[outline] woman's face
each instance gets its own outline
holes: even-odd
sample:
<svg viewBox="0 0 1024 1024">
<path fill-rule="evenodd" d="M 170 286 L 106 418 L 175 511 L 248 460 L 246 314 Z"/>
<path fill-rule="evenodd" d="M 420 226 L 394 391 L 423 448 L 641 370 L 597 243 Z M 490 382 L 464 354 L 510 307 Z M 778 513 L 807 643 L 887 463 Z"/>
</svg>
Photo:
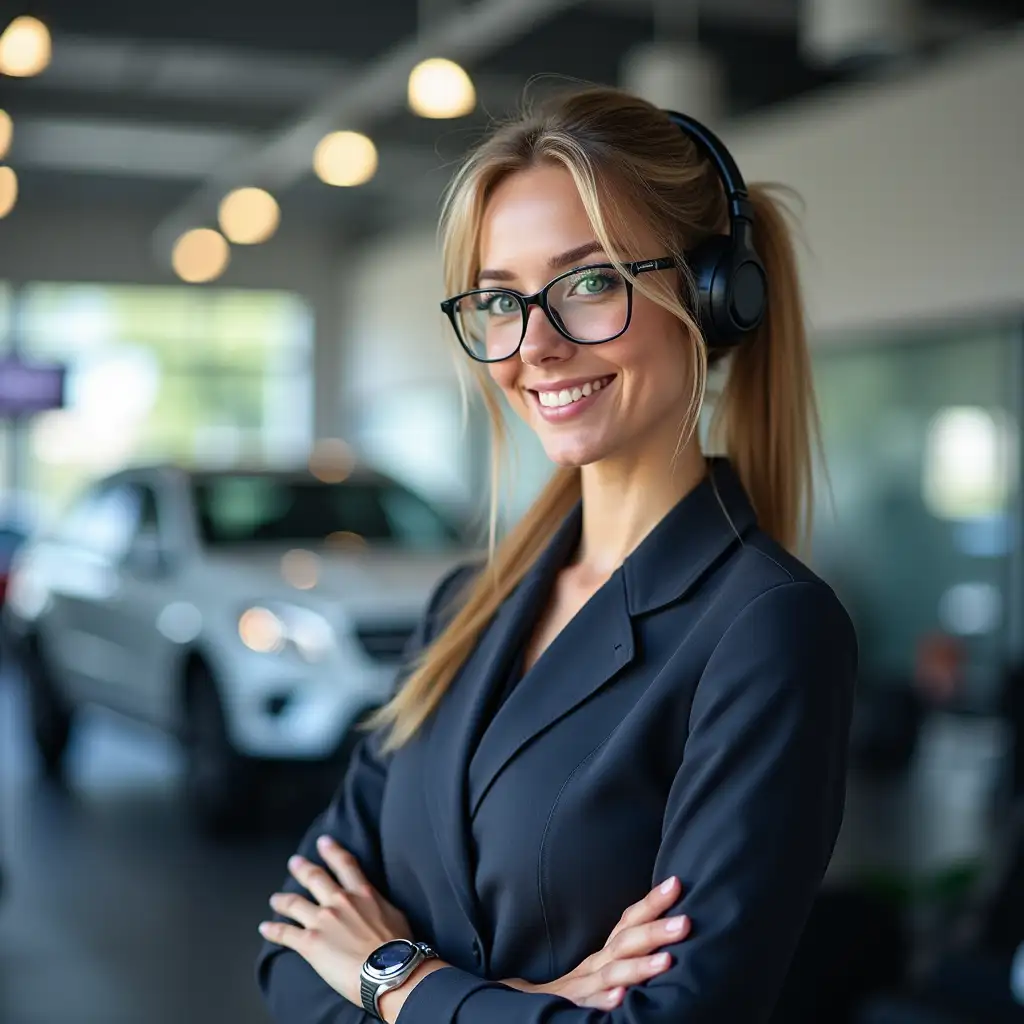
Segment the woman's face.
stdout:
<svg viewBox="0 0 1024 1024">
<path fill-rule="evenodd" d="M 672 314 L 634 290 L 631 324 L 619 338 L 597 345 L 578 345 L 559 334 L 538 306 L 532 306 L 519 355 L 488 365 L 491 376 L 518 414 L 535 430 L 550 460 L 561 466 L 582 466 L 608 458 L 634 454 L 660 437 L 672 447 L 679 434 L 690 396 L 689 358 L 683 326 Z M 496 188 L 486 208 L 481 238 L 480 287 L 497 286 L 527 294 L 537 292 L 558 274 L 580 266 L 608 261 L 609 255 L 598 244 L 571 176 L 562 167 L 542 165 L 511 175 Z M 573 302 L 587 303 L 610 302 L 608 281 L 590 277 L 573 284 Z M 650 234 L 637 225 L 634 230 L 641 250 L 615 254 L 626 260 L 654 259 L 666 255 Z M 566 397 L 578 399 L 564 405 Z"/>
</svg>

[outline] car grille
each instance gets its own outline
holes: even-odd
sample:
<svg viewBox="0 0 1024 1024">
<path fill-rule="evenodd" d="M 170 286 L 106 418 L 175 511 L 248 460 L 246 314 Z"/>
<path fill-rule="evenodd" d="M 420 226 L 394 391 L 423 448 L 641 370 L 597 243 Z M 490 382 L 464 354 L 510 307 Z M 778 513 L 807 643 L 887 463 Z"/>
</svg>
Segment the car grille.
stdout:
<svg viewBox="0 0 1024 1024">
<path fill-rule="evenodd" d="M 371 625 L 367 624 L 357 626 L 355 633 L 357 639 L 367 656 L 375 661 L 383 663 L 396 663 L 400 662 L 407 643 L 415 628 L 415 623 L 397 623 Z"/>
</svg>

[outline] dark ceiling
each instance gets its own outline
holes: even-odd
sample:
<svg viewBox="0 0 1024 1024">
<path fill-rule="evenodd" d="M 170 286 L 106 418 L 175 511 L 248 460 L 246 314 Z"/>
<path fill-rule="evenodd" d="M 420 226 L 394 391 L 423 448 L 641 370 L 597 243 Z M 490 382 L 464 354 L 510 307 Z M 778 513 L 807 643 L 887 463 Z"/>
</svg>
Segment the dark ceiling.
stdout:
<svg viewBox="0 0 1024 1024">
<path fill-rule="evenodd" d="M 15 118 L 15 144 L 9 160 L 19 169 L 22 203 L 116 203 L 146 210 L 157 222 L 194 195 L 211 171 L 296 121 L 345 76 L 359 76 L 416 33 L 420 9 L 438 19 L 457 18 L 480 0 L 291 0 L 287 3 L 242 3 L 237 0 L 175 0 L 165 3 L 134 0 L 2 0 L 0 22 L 17 13 L 36 13 L 52 28 L 54 65 L 35 80 L 0 79 L 0 105 Z M 632 45 L 659 38 L 653 0 L 589 0 L 537 20 L 525 34 L 497 41 L 482 58 L 465 62 L 479 87 L 481 103 L 475 115 L 447 123 L 419 119 L 397 105 L 359 125 L 376 139 L 383 156 L 424 153 L 407 174 L 396 173 L 382 184 L 357 190 L 330 189 L 305 172 L 281 196 L 285 216 L 312 219 L 350 235 L 376 231 L 409 208 L 395 197 L 408 177 L 444 179 L 447 167 L 484 128 L 488 116 L 511 110 L 531 76 L 563 76 L 615 84 L 621 59 Z M 707 0 L 701 6 L 698 41 L 721 62 L 730 117 L 743 115 L 878 69 L 863 59 L 825 68 L 812 65 L 801 53 L 798 34 L 799 0 Z M 938 30 L 927 41 L 925 53 L 953 44 L 967 34 L 1024 18 L 1024 0 L 931 0 L 927 7 Z M 163 162 L 153 155 L 175 141 L 193 159 Z"/>
</svg>

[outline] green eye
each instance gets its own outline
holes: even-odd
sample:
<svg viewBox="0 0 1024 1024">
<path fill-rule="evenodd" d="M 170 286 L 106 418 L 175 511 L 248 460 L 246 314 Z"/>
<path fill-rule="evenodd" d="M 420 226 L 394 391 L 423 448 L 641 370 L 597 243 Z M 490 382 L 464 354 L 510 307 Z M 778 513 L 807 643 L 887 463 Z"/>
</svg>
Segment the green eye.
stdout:
<svg viewBox="0 0 1024 1024">
<path fill-rule="evenodd" d="M 573 296 L 584 297 L 593 297 L 605 295 L 616 290 L 621 284 L 619 277 L 613 270 L 596 270 L 582 274 L 573 284 L 569 294 Z"/>
<path fill-rule="evenodd" d="M 475 306 L 478 312 L 487 313 L 493 316 L 507 316 L 518 311 L 518 305 L 512 296 L 502 293 L 488 295 L 479 295 Z"/>
</svg>

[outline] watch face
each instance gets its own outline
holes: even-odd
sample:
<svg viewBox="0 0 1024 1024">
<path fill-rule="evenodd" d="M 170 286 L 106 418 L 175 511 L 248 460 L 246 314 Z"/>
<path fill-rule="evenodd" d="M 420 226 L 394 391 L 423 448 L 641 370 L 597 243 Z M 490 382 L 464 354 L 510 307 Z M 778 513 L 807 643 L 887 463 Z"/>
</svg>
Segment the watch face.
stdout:
<svg viewBox="0 0 1024 1024">
<path fill-rule="evenodd" d="M 394 940 L 383 945 L 370 954 L 366 962 L 368 967 L 378 972 L 385 973 L 394 972 L 406 964 L 415 955 L 415 948 L 412 943 L 405 940 Z"/>
</svg>

